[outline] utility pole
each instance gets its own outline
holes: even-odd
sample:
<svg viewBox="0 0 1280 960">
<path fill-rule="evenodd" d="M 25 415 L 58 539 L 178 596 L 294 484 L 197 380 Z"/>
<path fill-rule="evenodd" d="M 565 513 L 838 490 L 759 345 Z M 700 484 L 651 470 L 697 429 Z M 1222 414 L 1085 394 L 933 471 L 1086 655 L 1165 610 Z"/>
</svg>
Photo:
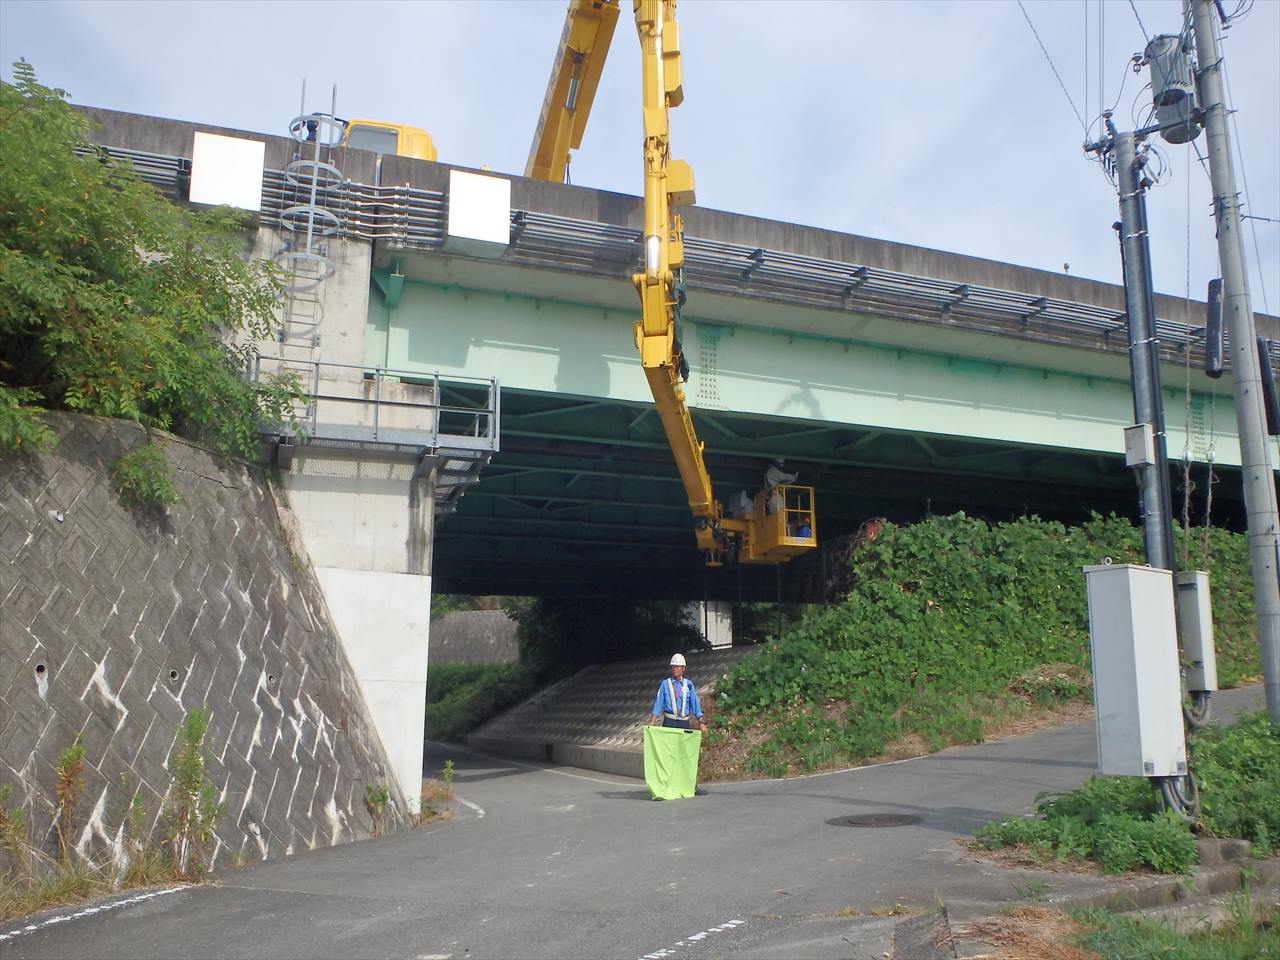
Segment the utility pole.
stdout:
<svg viewBox="0 0 1280 960">
<path fill-rule="evenodd" d="M 1280 524 L 1277 517 L 1277 501 L 1269 450 L 1255 325 L 1245 270 L 1239 204 L 1230 149 L 1220 53 L 1213 23 L 1214 7 L 1212 0 L 1184 0 L 1184 15 L 1190 6 L 1194 21 L 1197 86 L 1206 134 L 1223 288 L 1224 319 L 1230 336 L 1231 370 L 1239 438 L 1256 613 L 1267 709 L 1271 722 L 1280 726 L 1280 583 L 1277 566 L 1280 561 Z"/>
<path fill-rule="evenodd" d="M 1120 232 L 1135 422 L 1151 429 L 1152 457 L 1139 468 L 1145 558 L 1151 566 L 1174 571 L 1174 555 L 1166 437 L 1161 386 L 1145 200 L 1146 180 L 1143 173 L 1144 160 L 1137 155 L 1137 138 L 1133 132 L 1117 133 L 1109 117 L 1105 123 L 1113 145 L 1121 217 Z"/>
</svg>

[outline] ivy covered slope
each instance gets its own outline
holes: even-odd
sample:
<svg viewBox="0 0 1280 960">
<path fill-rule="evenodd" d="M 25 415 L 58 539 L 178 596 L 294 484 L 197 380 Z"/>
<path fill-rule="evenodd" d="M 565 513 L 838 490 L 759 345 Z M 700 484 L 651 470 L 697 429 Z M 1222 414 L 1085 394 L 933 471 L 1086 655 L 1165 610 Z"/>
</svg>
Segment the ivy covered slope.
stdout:
<svg viewBox="0 0 1280 960">
<path fill-rule="evenodd" d="M 258 418 L 285 419 L 297 384 L 281 381 L 263 388 L 246 383 L 244 374 L 252 343 L 268 336 L 282 281 L 272 264 L 247 258 L 247 235 L 232 211 L 194 213 L 171 203 L 137 177 L 128 162 L 113 160 L 90 147 L 87 120 L 67 104 L 64 92 L 39 85 L 29 63 L 17 63 L 12 84 L 0 83 L 0 451 L 33 449 L 52 438 L 39 416 L 40 409 L 61 409 L 131 420 L 202 441 L 223 454 L 250 456 L 255 452 Z"/>
<path fill-rule="evenodd" d="M 1097 517 L 1079 528 L 1030 518 L 995 524 L 957 514 L 903 526 L 885 523 L 877 539 L 852 553 L 853 588 L 841 601 L 818 609 L 773 640 L 760 654 L 740 662 L 719 685 L 714 706 L 718 721 L 707 742 L 705 775 L 773 775 L 852 762 L 879 755 L 903 737 L 927 748 L 980 740 L 991 728 L 1024 713 L 1091 696 L 1087 608 L 1082 568 L 1110 556 L 1116 563 L 1141 562 L 1141 531 L 1122 519 Z M 1210 569 L 1220 681 L 1228 687 L 1258 673 L 1246 537 L 1220 530 L 1193 530 L 1185 544 L 1191 566 Z"/>
</svg>

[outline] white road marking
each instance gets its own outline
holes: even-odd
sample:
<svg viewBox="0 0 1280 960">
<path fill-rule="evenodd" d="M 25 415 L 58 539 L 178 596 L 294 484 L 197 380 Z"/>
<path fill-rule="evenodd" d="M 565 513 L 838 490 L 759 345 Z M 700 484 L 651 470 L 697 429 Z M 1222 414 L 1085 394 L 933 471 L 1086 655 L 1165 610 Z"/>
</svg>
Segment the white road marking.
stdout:
<svg viewBox="0 0 1280 960">
<path fill-rule="evenodd" d="M 664 960 L 664 958 L 674 956 L 679 948 L 688 945 L 694 944 L 714 934 L 724 932 L 745 925 L 748 921 L 741 919 L 733 919 L 686 937 L 669 947 L 665 947 L 643 955 L 640 960 Z"/>
<path fill-rule="evenodd" d="M 448 750 L 465 753 L 502 764 L 520 767 L 534 771 L 554 774 L 597 783 L 602 783 L 614 786 L 638 783 L 634 778 L 620 776 L 615 779 L 608 780 L 541 765 L 528 763 L 513 759 L 479 752 L 460 747 L 451 743 L 446 745 Z"/>
<path fill-rule="evenodd" d="M 455 795 L 454 799 L 468 808 L 475 812 L 477 819 L 483 818 L 485 815 L 485 810 L 477 804 Z"/>
<path fill-rule="evenodd" d="M 51 917 L 39 923 L 11 930 L 0 934 L 0 943 L 16 939 L 45 928 L 76 919 L 95 915 L 102 912 L 110 911 L 165 895 L 188 889 L 185 885 L 146 893 L 85 909 L 72 913 Z"/>
<path fill-rule="evenodd" d="M 924 759 L 935 754 L 903 758 L 891 761 L 881 761 L 881 762 L 812 773 L 779 778 L 772 778 L 767 780 L 733 781 L 747 783 L 782 783 L 801 780 L 824 777 L 845 773 L 854 773 L 886 766 L 902 764 Z"/>
</svg>

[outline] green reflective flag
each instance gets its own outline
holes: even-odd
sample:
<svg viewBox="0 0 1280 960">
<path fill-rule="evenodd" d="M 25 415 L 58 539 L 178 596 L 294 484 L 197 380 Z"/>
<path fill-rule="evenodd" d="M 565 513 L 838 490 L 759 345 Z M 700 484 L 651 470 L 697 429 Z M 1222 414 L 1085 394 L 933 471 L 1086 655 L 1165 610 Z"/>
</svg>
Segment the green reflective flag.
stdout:
<svg viewBox="0 0 1280 960">
<path fill-rule="evenodd" d="M 701 732 L 656 726 L 646 726 L 643 733 L 645 781 L 653 799 L 671 799 L 691 797 L 695 795 L 701 738 Z"/>
</svg>

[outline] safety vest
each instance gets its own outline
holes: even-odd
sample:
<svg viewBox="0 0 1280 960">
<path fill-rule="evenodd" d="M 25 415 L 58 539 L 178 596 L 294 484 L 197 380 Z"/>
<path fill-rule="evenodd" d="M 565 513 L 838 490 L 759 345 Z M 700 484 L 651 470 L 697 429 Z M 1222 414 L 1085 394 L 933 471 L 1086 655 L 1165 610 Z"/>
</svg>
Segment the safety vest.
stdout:
<svg viewBox="0 0 1280 960">
<path fill-rule="evenodd" d="M 666 711 L 664 715 L 668 718 L 675 720 L 685 720 L 689 718 L 689 692 L 692 687 L 691 681 L 681 678 L 681 694 L 678 700 L 675 690 L 675 678 L 668 678 L 663 682 L 668 686 L 669 702 L 675 708 L 677 712 Z"/>
</svg>

